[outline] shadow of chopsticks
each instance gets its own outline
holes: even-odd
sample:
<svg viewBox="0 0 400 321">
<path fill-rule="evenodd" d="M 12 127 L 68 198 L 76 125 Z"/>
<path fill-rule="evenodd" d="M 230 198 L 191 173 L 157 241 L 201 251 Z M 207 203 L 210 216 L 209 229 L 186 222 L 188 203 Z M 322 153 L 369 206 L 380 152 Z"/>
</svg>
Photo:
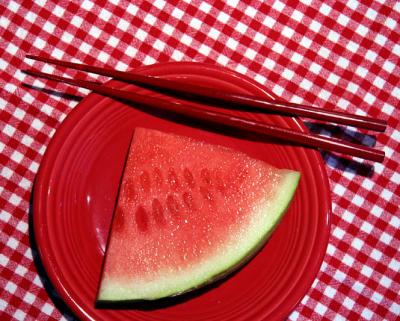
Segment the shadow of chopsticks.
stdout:
<svg viewBox="0 0 400 321">
<path fill-rule="evenodd" d="M 22 83 L 22 86 L 27 88 L 40 91 L 49 95 L 51 95 L 56 96 L 61 98 L 79 102 L 80 101 L 84 98 L 84 97 L 76 95 L 58 91 L 50 89 L 40 87 L 24 83 Z"/>
<path fill-rule="evenodd" d="M 371 147 L 375 146 L 376 142 L 376 136 L 359 132 L 342 126 L 329 124 L 318 123 L 305 121 L 305 124 L 309 129 L 312 133 L 321 134 L 325 133 L 331 136 L 348 141 L 354 143 L 361 144 L 366 146 Z"/>
<path fill-rule="evenodd" d="M 321 134 L 325 134 L 337 138 L 371 147 L 375 146 L 376 142 L 376 136 L 362 133 L 342 126 L 310 122 L 305 122 L 305 124 L 312 133 Z M 343 157 L 333 153 L 322 151 L 321 153 L 324 160 L 329 167 L 343 171 L 366 177 L 372 177 L 374 172 L 374 166 L 371 164 L 361 162 Z"/>
</svg>

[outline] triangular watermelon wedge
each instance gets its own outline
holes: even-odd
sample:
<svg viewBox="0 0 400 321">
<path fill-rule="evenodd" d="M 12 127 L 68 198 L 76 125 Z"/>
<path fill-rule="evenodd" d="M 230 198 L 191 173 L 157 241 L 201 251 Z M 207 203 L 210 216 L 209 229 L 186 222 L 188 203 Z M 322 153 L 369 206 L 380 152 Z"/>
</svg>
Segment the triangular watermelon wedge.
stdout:
<svg viewBox="0 0 400 321">
<path fill-rule="evenodd" d="M 209 283 L 231 272 L 249 259 L 265 242 L 287 209 L 297 187 L 300 175 L 294 171 L 277 169 L 259 160 L 253 159 L 244 154 L 225 147 L 200 142 L 189 138 L 148 129 L 137 128 L 133 137 L 121 185 L 106 252 L 98 297 L 98 301 L 151 300 L 180 294 Z"/>
</svg>

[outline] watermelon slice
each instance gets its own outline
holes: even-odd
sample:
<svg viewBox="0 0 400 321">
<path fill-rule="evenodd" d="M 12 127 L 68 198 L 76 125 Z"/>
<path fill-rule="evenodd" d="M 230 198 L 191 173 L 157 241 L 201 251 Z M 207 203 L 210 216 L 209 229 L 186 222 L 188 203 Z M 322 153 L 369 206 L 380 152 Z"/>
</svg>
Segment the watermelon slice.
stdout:
<svg viewBox="0 0 400 321">
<path fill-rule="evenodd" d="M 133 137 L 121 185 L 106 252 L 98 296 L 98 301 L 151 300 L 180 294 L 209 283 L 231 272 L 249 259 L 265 242 L 287 209 L 297 187 L 300 175 L 294 171 L 277 169 L 259 160 L 253 159 L 244 154 L 225 147 L 213 145 L 180 136 L 142 128 L 137 128 Z"/>
</svg>

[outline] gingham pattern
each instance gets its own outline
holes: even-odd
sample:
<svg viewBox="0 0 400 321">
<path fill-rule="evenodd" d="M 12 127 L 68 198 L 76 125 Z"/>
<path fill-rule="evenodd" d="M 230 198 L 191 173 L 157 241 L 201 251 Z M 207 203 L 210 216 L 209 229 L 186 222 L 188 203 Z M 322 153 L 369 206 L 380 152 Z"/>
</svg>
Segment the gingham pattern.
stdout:
<svg viewBox="0 0 400 321">
<path fill-rule="evenodd" d="M 0 320 L 55 320 L 68 318 L 61 306 L 56 307 L 45 290 L 36 270 L 30 245 L 28 211 L 33 181 L 45 149 L 56 128 L 77 102 L 71 95 L 81 96 L 88 92 L 60 85 L 56 88 L 69 95 L 59 97 L 20 86 L 22 82 L 42 88 L 46 83 L 23 75 L 19 70 L 29 64 L 51 73 L 54 68 L 23 59 L 25 54 L 42 52 L 60 58 L 88 63 L 102 62 L 122 70 L 140 65 L 169 61 L 193 61 L 217 63 L 238 71 L 255 79 L 283 98 L 291 101 L 312 103 L 327 109 L 338 108 L 355 113 L 388 119 L 389 126 L 386 132 L 378 135 L 376 146 L 385 150 L 387 157 L 383 164 L 356 163 L 330 154 L 324 155 L 330 180 L 333 198 L 332 232 L 325 260 L 311 289 L 289 317 L 290 320 L 396 320 L 400 314 L 400 210 L 399 123 L 400 1 L 314 1 L 310 0 L 262 2 L 256 1 L 231 1 L 227 4 L 209 1 L 137 1 L 130 3 L 116 1 L 34 1 L 4 1 L 0 2 L 0 211 Z M 342 130 L 313 126 L 311 130 L 372 144 L 374 139 L 350 128 Z M 62 70 L 72 77 L 75 72 Z"/>
</svg>

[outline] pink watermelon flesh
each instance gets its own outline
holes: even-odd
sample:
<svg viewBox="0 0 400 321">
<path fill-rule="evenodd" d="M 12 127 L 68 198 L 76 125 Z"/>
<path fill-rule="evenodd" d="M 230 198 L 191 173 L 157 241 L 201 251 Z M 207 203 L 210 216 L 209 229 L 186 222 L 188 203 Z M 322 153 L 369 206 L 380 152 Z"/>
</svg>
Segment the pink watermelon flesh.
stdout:
<svg viewBox="0 0 400 321">
<path fill-rule="evenodd" d="M 98 300 L 116 301 L 125 300 L 151 300 L 179 294 L 208 283 L 237 268 L 262 246 L 287 208 L 297 187 L 299 176 L 298 172 L 277 169 L 259 160 L 253 159 L 242 153 L 220 146 L 208 144 L 185 137 L 137 127 L 133 138 L 121 185 L 106 253 L 99 291 Z"/>
</svg>

